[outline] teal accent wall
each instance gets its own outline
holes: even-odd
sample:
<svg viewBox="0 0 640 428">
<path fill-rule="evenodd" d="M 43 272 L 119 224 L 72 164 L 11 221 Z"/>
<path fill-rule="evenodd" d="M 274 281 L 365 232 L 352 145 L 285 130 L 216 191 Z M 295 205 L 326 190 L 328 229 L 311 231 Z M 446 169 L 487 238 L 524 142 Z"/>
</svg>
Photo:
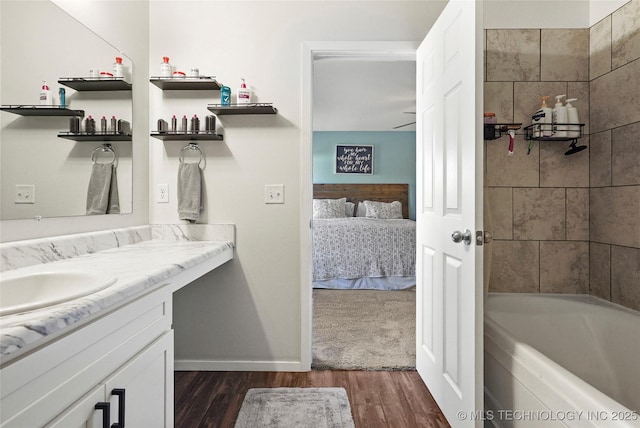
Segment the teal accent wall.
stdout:
<svg viewBox="0 0 640 428">
<path fill-rule="evenodd" d="M 313 133 L 313 184 L 332 183 L 409 183 L 409 215 L 411 219 L 415 219 L 416 205 L 416 133 L 405 131 L 372 132 L 356 131 L 346 132 L 334 131 L 318 131 Z M 373 175 L 357 174 L 335 174 L 336 144 L 374 145 L 374 171 Z"/>
</svg>

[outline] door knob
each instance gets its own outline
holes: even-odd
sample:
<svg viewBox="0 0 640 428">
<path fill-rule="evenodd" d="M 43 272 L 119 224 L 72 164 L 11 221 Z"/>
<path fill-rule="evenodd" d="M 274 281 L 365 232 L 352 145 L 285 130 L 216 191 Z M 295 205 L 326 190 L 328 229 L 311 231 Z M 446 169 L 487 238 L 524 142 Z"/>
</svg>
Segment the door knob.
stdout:
<svg viewBox="0 0 640 428">
<path fill-rule="evenodd" d="M 465 245 L 470 245 L 472 241 L 472 232 L 467 229 L 463 232 L 458 231 L 454 231 L 451 236 L 453 241 L 453 242 L 457 243 L 464 242 Z"/>
</svg>

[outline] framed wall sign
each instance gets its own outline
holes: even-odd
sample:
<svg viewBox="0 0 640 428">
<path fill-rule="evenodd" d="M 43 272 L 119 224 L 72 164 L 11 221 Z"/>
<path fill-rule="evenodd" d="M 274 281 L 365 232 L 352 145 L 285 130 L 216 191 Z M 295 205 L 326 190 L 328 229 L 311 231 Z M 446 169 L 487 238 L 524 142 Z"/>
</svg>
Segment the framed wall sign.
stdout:
<svg viewBox="0 0 640 428">
<path fill-rule="evenodd" d="M 336 155 L 335 174 L 373 174 L 373 145 L 336 145 Z"/>
</svg>

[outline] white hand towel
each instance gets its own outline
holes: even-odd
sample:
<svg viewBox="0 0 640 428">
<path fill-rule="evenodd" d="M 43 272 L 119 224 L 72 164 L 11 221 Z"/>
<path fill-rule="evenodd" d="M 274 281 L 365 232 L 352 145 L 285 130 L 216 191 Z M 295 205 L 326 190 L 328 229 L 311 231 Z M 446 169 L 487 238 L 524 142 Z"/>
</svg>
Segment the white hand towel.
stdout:
<svg viewBox="0 0 640 428">
<path fill-rule="evenodd" d="M 109 163 L 94 163 L 92 169 L 88 187 L 86 209 L 86 215 L 94 215 L 120 212 L 119 205 L 116 173 L 114 165 Z"/>
<path fill-rule="evenodd" d="M 188 163 L 182 162 L 179 167 L 178 174 L 177 187 L 178 207 L 179 219 L 194 222 L 198 220 L 202 204 L 201 194 L 202 192 L 202 179 L 201 170 L 198 163 Z"/>
</svg>

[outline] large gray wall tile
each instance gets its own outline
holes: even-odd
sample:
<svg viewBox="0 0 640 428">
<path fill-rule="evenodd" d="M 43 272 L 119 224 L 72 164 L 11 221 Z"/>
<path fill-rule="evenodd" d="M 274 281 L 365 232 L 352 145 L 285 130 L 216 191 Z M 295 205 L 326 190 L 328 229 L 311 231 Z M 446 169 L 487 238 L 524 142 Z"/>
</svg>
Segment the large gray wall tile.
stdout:
<svg viewBox="0 0 640 428">
<path fill-rule="evenodd" d="M 541 53 L 540 80 L 545 81 L 589 81 L 589 29 L 541 29 Z"/>
<path fill-rule="evenodd" d="M 640 248 L 640 186 L 625 186 L 621 187 L 590 188 L 590 212 L 589 216 L 590 226 L 590 239 L 595 242 L 606 243 L 631 247 Z M 515 194 L 514 196 L 514 209 L 515 207 Z"/>
<path fill-rule="evenodd" d="M 508 156 L 508 137 L 505 137 L 487 142 L 487 148 L 486 152 L 487 160 L 487 169 L 486 186 L 526 186 L 537 187 L 539 184 L 539 152 L 538 145 L 534 143 L 534 147 L 530 155 L 527 155 L 527 148 L 528 142 L 520 135 L 516 135 L 515 147 L 513 156 Z"/>
<path fill-rule="evenodd" d="M 547 103 L 548 107 L 553 108 L 556 95 L 567 94 L 568 87 L 566 82 L 514 82 L 514 121 L 517 123 L 523 123 L 523 127 L 531 124 L 531 118 L 534 113 L 540 109 L 542 96 L 549 96 Z"/>
<path fill-rule="evenodd" d="M 611 69 L 611 17 L 610 15 L 605 18 L 590 28 L 590 80 L 609 72 Z"/>
<path fill-rule="evenodd" d="M 569 242 L 565 241 L 555 242 L 543 242 L 540 243 L 540 293 L 570 293 L 575 294 L 588 293 L 589 289 L 589 242 Z"/>
<path fill-rule="evenodd" d="M 538 240 L 565 240 L 566 235 L 565 228 L 565 189 L 549 188 L 517 188 L 513 190 L 514 232 L 514 239 L 525 240 L 529 239 Z"/>
<path fill-rule="evenodd" d="M 622 66 L 630 62 L 640 58 L 640 0 L 632 0 L 612 14 L 612 65 L 614 68 Z"/>
<path fill-rule="evenodd" d="M 591 241 L 589 251 L 589 270 L 590 294 L 607 300 L 611 300 L 611 246 L 607 244 L 592 243 Z"/>
<path fill-rule="evenodd" d="M 507 188 L 496 187 L 487 189 L 487 199 L 485 203 L 490 212 L 494 229 L 490 231 L 495 239 L 512 239 L 512 221 L 513 217 L 512 210 L 512 188 Z"/>
<path fill-rule="evenodd" d="M 498 292 L 539 292 L 539 242 L 535 241 L 494 241 L 490 244 L 492 247 L 492 262 L 491 266 L 489 291 Z"/>
<path fill-rule="evenodd" d="M 568 156 L 564 154 L 569 148 L 569 142 L 547 141 L 541 141 L 537 143 L 540 147 L 540 187 L 589 187 L 589 154 L 588 149 Z M 578 141 L 578 145 L 588 145 L 588 137 L 584 137 Z"/>
<path fill-rule="evenodd" d="M 540 30 L 518 29 L 497 29 L 495 30 L 487 30 L 487 48 L 486 59 L 487 81 L 534 81 L 540 79 Z"/>
<path fill-rule="evenodd" d="M 640 122 L 617 128 L 612 131 L 612 148 L 611 155 L 612 183 L 614 186 L 619 185 L 640 185 Z"/>
<path fill-rule="evenodd" d="M 611 299 L 614 303 L 618 303 L 636 310 L 640 310 L 640 249 L 615 246 L 611 247 Z"/>
<path fill-rule="evenodd" d="M 640 73 L 640 61 L 635 61 L 595 79 L 591 83 L 590 106 L 590 131 L 594 133 L 640 121 Z"/>
<path fill-rule="evenodd" d="M 589 138 L 590 164 L 589 170 L 590 174 L 590 187 L 596 187 L 611 186 L 611 131 L 607 130 L 596 134 L 591 134 Z"/>
<path fill-rule="evenodd" d="M 513 122 L 513 82 L 484 82 L 484 112 L 492 112 L 496 114 L 497 121 L 500 123 L 509 123 Z"/>
<path fill-rule="evenodd" d="M 572 240 L 589 241 L 589 188 L 567 188 L 566 191 L 566 230 L 567 240 Z"/>
</svg>

